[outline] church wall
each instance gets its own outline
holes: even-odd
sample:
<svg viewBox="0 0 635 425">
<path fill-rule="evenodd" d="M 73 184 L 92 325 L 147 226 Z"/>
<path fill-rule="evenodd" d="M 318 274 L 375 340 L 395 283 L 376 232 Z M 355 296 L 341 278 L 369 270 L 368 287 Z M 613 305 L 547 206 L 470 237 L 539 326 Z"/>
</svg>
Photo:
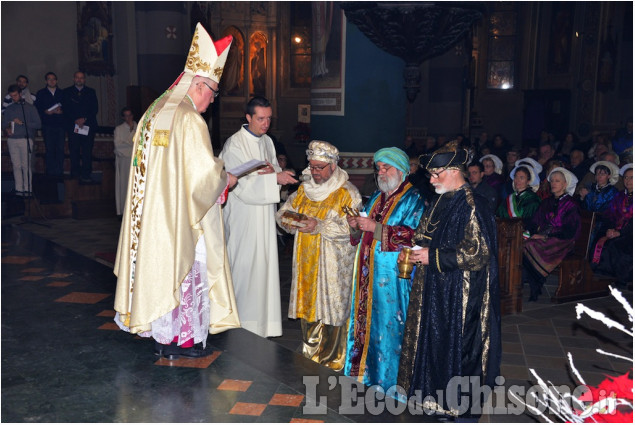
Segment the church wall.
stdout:
<svg viewBox="0 0 635 425">
<path fill-rule="evenodd" d="M 421 89 L 414 101 L 409 107 L 408 121 L 407 126 L 413 129 L 414 139 L 418 138 L 420 133 L 435 136 L 444 135 L 451 139 L 457 134 L 462 132 L 463 116 L 462 107 L 465 95 L 465 87 L 466 59 L 462 47 L 458 49 L 451 49 L 447 52 L 425 62 L 420 66 L 422 78 L 420 83 Z"/>
<path fill-rule="evenodd" d="M 4 96 L 9 85 L 15 82 L 15 77 L 20 74 L 27 75 L 30 81 L 30 89 L 34 93 L 45 86 L 44 74 L 50 71 L 55 72 L 58 78 L 58 87 L 63 89 L 73 85 L 73 74 L 79 68 L 77 34 L 78 2 L 50 2 L 2 2 L 2 48 L 1 91 Z M 134 32 L 134 23 L 129 20 L 135 18 L 130 9 L 134 10 L 134 2 L 113 2 L 113 51 L 115 67 L 115 75 L 110 79 L 102 76 L 86 75 L 86 85 L 96 90 L 99 103 L 98 122 L 100 126 L 110 127 L 120 123 L 119 112 L 126 102 L 126 86 L 137 80 L 136 60 L 131 60 L 130 47 L 136 51 Z"/>
<path fill-rule="evenodd" d="M 487 62 L 487 45 L 484 31 L 479 34 L 475 87 L 472 93 L 471 113 L 479 118 L 471 122 L 471 136 L 477 136 L 483 128 L 491 134 L 500 132 L 517 145 L 522 142 L 525 90 L 568 90 L 570 94 L 569 126 L 583 137 L 597 131 L 614 131 L 622 126 L 632 114 L 632 2 L 577 2 L 573 24 L 581 39 L 572 39 L 570 68 L 566 73 L 556 74 L 549 72 L 548 59 L 553 2 L 519 2 L 520 30 L 517 85 L 513 90 L 489 90 L 484 88 Z M 311 115 L 311 138 L 331 141 L 345 151 L 372 151 L 387 145 L 401 146 L 408 128 L 423 128 L 430 134 L 455 135 L 468 123 L 466 89 L 462 86 L 467 52 L 460 56 L 454 49 L 421 65 L 421 90 L 413 104 L 408 104 L 403 87 L 404 61 L 379 49 L 352 24 L 347 24 L 345 116 Z M 165 89 L 181 71 L 190 34 L 186 24 L 189 2 L 179 3 L 178 12 L 182 31 L 174 49 L 168 49 L 165 27 L 168 23 L 158 20 L 154 27 L 162 47 L 143 40 L 148 24 L 138 19 L 137 12 L 144 12 L 151 22 L 159 12 L 153 4 L 142 6 L 134 2 L 112 2 L 113 36 L 115 75 L 111 78 L 88 75 L 86 84 L 96 89 L 100 103 L 99 125 L 113 126 L 119 123 L 119 110 L 127 103 L 127 86 L 155 86 L 159 92 Z M 86 2 L 1 2 L 2 43 L 0 80 L 3 94 L 18 74 L 28 75 L 33 92 L 44 87 L 43 75 L 48 71 L 56 72 L 62 89 L 71 85 L 73 73 L 78 66 L 77 25 L 78 5 Z M 302 156 L 304 147 L 293 141 L 293 129 L 297 121 L 297 104 L 309 104 L 308 91 L 292 92 L 283 88 L 285 75 L 271 73 L 267 93 L 277 105 L 275 133 L 286 146 L 297 147 L 298 156 Z M 243 24 L 247 37 L 255 26 L 271 34 L 271 65 L 279 66 L 283 61 L 285 40 L 275 31 L 284 32 L 271 3 L 266 12 Z M 599 55 L 607 35 L 612 35 L 618 53 L 611 57 L 614 62 L 613 84 L 598 91 Z M 248 96 L 238 98 L 233 116 L 221 108 L 220 121 L 231 123 L 230 133 L 237 127 L 235 120 L 242 119 L 242 108 Z M 220 31 L 230 24 L 228 12 L 213 10 L 212 17 L 221 20 L 213 26 Z M 168 64 L 164 58 L 148 66 L 154 54 L 175 55 Z M 226 95 L 219 103 L 229 104 L 230 100 Z M 228 2 L 211 3 L 231 7 Z M 253 9 L 263 5 L 254 1 Z"/>
<path fill-rule="evenodd" d="M 632 115 L 632 48 L 632 2 L 528 2 L 516 4 L 519 22 L 516 86 L 508 90 L 487 89 L 486 85 L 487 69 L 487 29 L 485 20 L 477 29 L 479 44 L 472 113 L 479 126 L 472 126 L 471 136 L 477 136 L 483 129 L 491 135 L 499 132 L 519 147 L 525 141 L 529 144 L 537 142 L 528 138 L 524 125 L 528 120 L 525 116 L 528 99 L 543 99 L 546 106 L 544 126 L 555 134 L 557 141 L 569 130 L 575 131 L 584 142 L 599 132 L 611 134 L 623 126 Z M 608 83 L 602 83 L 600 57 L 608 57 L 615 68 Z M 608 37 L 617 45 L 612 57 L 602 49 Z M 562 19 L 562 10 L 570 9 L 570 19 Z"/>
<path fill-rule="evenodd" d="M 345 116 L 311 115 L 311 138 L 329 141 L 338 147 L 340 151 L 357 152 L 370 152 L 386 146 L 402 146 L 405 135 L 406 97 L 403 87 L 403 60 L 381 50 L 360 32 L 354 24 L 346 23 Z"/>
<path fill-rule="evenodd" d="M 113 2 L 113 33 L 117 35 L 113 37 L 115 64 L 115 75 L 113 76 L 116 93 L 116 116 L 115 125 L 121 123 L 120 112 L 124 106 L 132 107 L 135 114 L 135 119 L 139 119 L 141 112 L 134 104 L 127 105 L 127 87 L 138 85 L 139 78 L 138 74 L 137 55 L 137 38 L 135 12 L 135 7 L 134 2 L 129 2 Z"/>
<path fill-rule="evenodd" d="M 1 91 L 4 96 L 9 85 L 15 83 L 16 75 L 25 74 L 30 80 L 29 88 L 33 93 L 45 86 L 44 75 L 50 71 L 55 72 L 58 78 L 58 87 L 65 88 L 73 84 L 73 74 L 78 65 L 77 40 L 76 24 L 77 20 L 77 6 L 75 2 L 1 2 L 1 25 L 2 29 L 1 54 L 2 63 L 1 72 Z M 91 86 L 91 77 L 87 77 L 87 84 Z"/>
<path fill-rule="evenodd" d="M 482 132 L 487 132 L 490 138 L 499 133 L 512 144 L 519 147 L 522 143 L 524 90 L 530 88 L 533 80 L 526 75 L 531 72 L 532 58 L 529 56 L 533 53 L 527 44 L 526 38 L 531 34 L 528 25 L 531 18 L 528 10 L 523 9 L 521 5 L 516 3 L 513 8 L 507 10 L 516 14 L 517 22 L 515 26 L 518 30 L 515 46 L 516 51 L 514 81 L 514 87 L 509 89 L 493 89 L 487 88 L 488 67 L 488 16 L 484 16 L 475 27 L 475 32 L 478 44 L 475 52 L 477 60 L 474 66 L 475 73 L 472 77 L 474 81 L 473 104 L 471 111 L 471 124 L 469 137 L 477 138 Z M 525 34 L 524 39 L 520 34 Z"/>
<path fill-rule="evenodd" d="M 139 85 L 152 89 L 158 95 L 170 86 L 183 70 L 184 65 L 190 45 L 192 32 L 188 24 L 188 10 L 183 2 L 135 2 L 135 21 L 137 29 L 137 57 Z M 169 27 L 176 28 L 173 37 L 166 32 Z"/>
</svg>

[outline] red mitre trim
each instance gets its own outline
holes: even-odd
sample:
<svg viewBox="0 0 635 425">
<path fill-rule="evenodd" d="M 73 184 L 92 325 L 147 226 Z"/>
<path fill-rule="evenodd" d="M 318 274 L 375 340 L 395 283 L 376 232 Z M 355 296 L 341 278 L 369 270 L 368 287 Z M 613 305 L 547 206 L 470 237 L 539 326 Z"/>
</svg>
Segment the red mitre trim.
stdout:
<svg viewBox="0 0 635 425">
<path fill-rule="evenodd" d="M 182 72 L 173 83 L 169 88 L 168 91 L 177 85 L 184 74 L 184 72 Z"/>
<path fill-rule="evenodd" d="M 225 49 L 231 44 L 231 43 L 233 39 L 234 38 L 230 35 L 227 36 L 214 42 L 214 45 L 218 56 L 219 55 L 226 50 Z"/>
</svg>

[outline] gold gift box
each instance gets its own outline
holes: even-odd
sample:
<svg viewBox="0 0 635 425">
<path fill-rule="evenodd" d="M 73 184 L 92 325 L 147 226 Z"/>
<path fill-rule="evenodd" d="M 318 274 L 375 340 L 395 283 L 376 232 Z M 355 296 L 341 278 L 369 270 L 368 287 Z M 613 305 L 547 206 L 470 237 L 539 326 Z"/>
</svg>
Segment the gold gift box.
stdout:
<svg viewBox="0 0 635 425">
<path fill-rule="evenodd" d="M 308 217 L 304 214 L 291 211 L 284 211 L 281 217 L 281 222 L 286 225 L 296 227 L 304 227 L 307 225 L 303 221 L 307 220 Z"/>
</svg>

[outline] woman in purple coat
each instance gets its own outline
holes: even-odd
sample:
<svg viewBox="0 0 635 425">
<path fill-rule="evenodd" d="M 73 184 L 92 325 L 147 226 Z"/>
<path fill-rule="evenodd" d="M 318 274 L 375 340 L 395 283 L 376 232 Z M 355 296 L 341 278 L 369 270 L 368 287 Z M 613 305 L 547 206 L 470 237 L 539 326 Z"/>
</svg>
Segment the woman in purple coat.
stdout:
<svg viewBox="0 0 635 425">
<path fill-rule="evenodd" d="M 579 237 L 581 224 L 579 207 L 576 201 L 572 198 L 578 179 L 569 171 L 560 167 L 556 167 L 549 173 L 548 180 L 551 184 L 552 196 L 543 200 L 526 229 L 531 235 L 529 239 L 525 241 L 523 256 L 523 280 L 529 284 L 531 293 L 528 301 L 536 301 L 546 278 L 574 248 L 575 240 Z"/>
<path fill-rule="evenodd" d="M 480 158 L 480 162 L 483 164 L 484 170 L 484 174 L 483 181 L 495 189 L 497 194 L 501 195 L 504 183 L 505 183 L 505 178 L 502 174 L 503 164 L 501 160 L 498 156 L 492 154 L 488 154 Z"/>
<path fill-rule="evenodd" d="M 596 273 L 616 276 L 616 286 L 624 286 L 628 282 L 632 282 L 633 258 L 633 163 L 622 166 L 619 172 L 623 178 L 625 190 L 615 196 L 604 213 L 605 222 L 608 227 L 594 247 L 592 253 L 592 261 L 591 266 Z"/>
</svg>

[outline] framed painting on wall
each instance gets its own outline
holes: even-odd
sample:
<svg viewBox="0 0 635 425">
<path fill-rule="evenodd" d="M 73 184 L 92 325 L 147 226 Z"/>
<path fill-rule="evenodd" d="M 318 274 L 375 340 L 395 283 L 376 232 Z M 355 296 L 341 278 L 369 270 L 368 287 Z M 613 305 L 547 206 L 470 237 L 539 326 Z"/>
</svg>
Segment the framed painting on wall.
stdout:
<svg viewBox="0 0 635 425">
<path fill-rule="evenodd" d="M 313 33 L 312 50 L 311 97 L 311 113 L 315 115 L 332 115 L 343 116 L 345 104 L 344 100 L 345 86 L 345 67 L 346 19 L 343 11 L 336 2 L 329 1 L 325 2 L 312 2 L 313 19 L 312 26 Z"/>
<path fill-rule="evenodd" d="M 101 1 L 97 2 L 77 2 L 78 16 L 77 29 L 78 41 L 79 69 L 90 75 L 114 75 L 114 69 L 112 39 L 112 21 L 111 2 Z"/>
<path fill-rule="evenodd" d="M 575 3 L 563 2 L 554 2 L 552 5 L 551 24 L 548 43 L 549 48 L 548 52 L 547 71 L 550 74 L 564 74 L 569 73 L 572 49 L 573 24 L 575 15 Z"/>
<path fill-rule="evenodd" d="M 298 105 L 298 122 L 303 123 L 310 123 L 311 107 L 310 105 L 305 104 L 302 104 Z"/>
<path fill-rule="evenodd" d="M 266 88 L 267 76 L 267 64 L 266 60 L 267 56 L 267 37 L 261 32 L 257 32 L 251 35 L 249 47 L 250 73 L 249 88 L 250 96 L 266 96 L 267 86 Z"/>
<path fill-rule="evenodd" d="M 245 49 L 245 44 L 244 37 L 241 31 L 234 26 L 230 26 L 223 31 L 223 36 L 231 35 L 233 39 L 224 69 L 222 79 L 221 90 L 224 90 L 226 95 L 244 97 L 244 81 L 245 69 L 244 65 Z"/>
</svg>

